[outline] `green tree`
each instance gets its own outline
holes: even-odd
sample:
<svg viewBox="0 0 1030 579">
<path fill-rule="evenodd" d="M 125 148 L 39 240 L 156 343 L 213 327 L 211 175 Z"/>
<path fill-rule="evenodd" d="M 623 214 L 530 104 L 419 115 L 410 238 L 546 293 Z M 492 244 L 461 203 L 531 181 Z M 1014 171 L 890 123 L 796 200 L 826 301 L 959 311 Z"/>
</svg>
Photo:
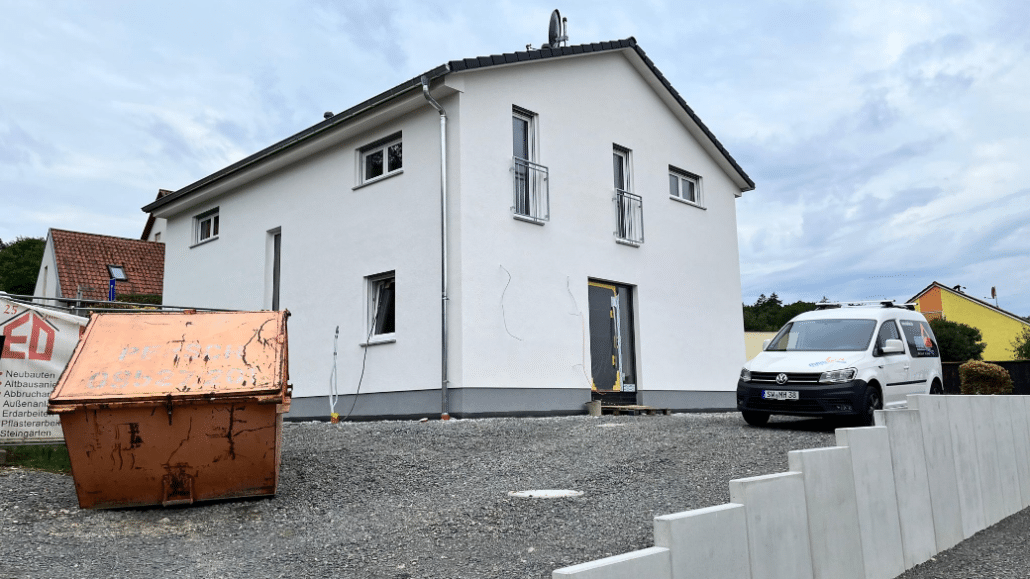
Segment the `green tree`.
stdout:
<svg viewBox="0 0 1030 579">
<path fill-rule="evenodd" d="M 30 295 L 34 292 L 35 286 L 45 247 L 45 239 L 19 237 L 15 242 L 5 245 L 0 240 L 0 290 L 12 294 Z"/>
<path fill-rule="evenodd" d="M 929 322 L 932 330 L 937 340 L 941 355 L 941 360 L 945 362 L 964 362 L 970 360 L 981 360 L 986 344 L 982 342 L 982 335 L 979 329 L 965 324 L 941 319 L 936 319 Z"/>
<path fill-rule="evenodd" d="M 753 305 L 742 304 L 744 325 L 745 331 L 777 331 L 790 319 L 803 312 L 815 309 L 816 305 L 812 303 L 800 301 L 784 306 L 778 295 L 774 292 L 770 296 L 760 295 Z"/>
<path fill-rule="evenodd" d="M 1021 334 L 1016 337 L 1011 343 L 1012 349 L 1015 359 L 1024 360 L 1030 360 L 1030 326 L 1024 326 Z"/>
</svg>

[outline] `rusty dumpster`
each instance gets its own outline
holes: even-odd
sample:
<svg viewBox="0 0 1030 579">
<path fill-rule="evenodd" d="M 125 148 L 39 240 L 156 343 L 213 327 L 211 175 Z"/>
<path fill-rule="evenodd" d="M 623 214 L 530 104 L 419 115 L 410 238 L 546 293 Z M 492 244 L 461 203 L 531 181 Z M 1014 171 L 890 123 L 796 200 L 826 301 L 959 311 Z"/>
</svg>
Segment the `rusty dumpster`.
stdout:
<svg viewBox="0 0 1030 579">
<path fill-rule="evenodd" d="M 48 411 L 59 415 L 71 461 L 72 473 L 81 509 L 186 504 L 200 501 L 276 494 L 281 446 L 282 414 L 289 409 L 291 389 L 288 383 L 287 311 L 277 312 L 134 313 L 94 314 L 49 400 Z"/>
</svg>

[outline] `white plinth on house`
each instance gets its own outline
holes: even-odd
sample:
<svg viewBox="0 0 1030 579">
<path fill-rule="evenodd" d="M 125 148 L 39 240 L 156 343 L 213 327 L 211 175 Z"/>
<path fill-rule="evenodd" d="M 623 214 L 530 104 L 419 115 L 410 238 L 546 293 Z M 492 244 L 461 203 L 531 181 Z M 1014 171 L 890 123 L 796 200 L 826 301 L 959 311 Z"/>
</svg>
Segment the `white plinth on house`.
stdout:
<svg viewBox="0 0 1030 579">
<path fill-rule="evenodd" d="M 675 409 L 735 408 L 734 392 L 744 348 L 734 200 L 755 185 L 632 39 L 531 51 L 449 62 L 143 207 L 166 222 L 165 303 L 244 310 L 289 309 L 290 366 L 294 388 L 291 418 L 328 417 L 335 329 L 339 325 L 337 413 L 357 417 L 584 413 L 591 398 Z M 440 201 L 444 166 L 446 211 Z M 446 117 L 426 98 L 423 83 Z"/>
</svg>

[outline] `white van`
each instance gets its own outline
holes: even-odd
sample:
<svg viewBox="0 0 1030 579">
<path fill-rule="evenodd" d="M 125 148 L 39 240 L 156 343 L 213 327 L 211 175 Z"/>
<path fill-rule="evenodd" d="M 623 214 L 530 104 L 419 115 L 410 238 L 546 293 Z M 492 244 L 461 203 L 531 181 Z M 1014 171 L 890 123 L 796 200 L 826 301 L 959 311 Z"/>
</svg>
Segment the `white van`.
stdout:
<svg viewBox="0 0 1030 579">
<path fill-rule="evenodd" d="M 747 423 L 756 426 L 764 425 L 772 414 L 803 416 L 856 416 L 861 424 L 872 424 L 874 409 L 905 407 L 908 394 L 943 394 L 942 370 L 938 345 L 927 321 L 911 304 L 897 305 L 892 301 L 818 304 L 816 310 L 800 314 L 787 323 L 772 340 L 766 342 L 762 352 L 742 367 L 737 389 L 737 406 Z"/>
</svg>

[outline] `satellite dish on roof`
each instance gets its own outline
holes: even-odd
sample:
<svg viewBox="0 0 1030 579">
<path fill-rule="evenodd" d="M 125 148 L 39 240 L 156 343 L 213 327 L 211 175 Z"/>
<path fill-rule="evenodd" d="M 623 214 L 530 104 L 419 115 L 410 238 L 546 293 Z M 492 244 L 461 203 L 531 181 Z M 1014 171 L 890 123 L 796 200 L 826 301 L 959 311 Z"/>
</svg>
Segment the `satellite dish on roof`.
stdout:
<svg viewBox="0 0 1030 579">
<path fill-rule="evenodd" d="M 567 31 L 567 20 L 561 17 L 559 10 L 555 9 L 550 16 L 548 35 L 548 44 L 541 48 L 556 48 L 568 40 Z"/>
</svg>

